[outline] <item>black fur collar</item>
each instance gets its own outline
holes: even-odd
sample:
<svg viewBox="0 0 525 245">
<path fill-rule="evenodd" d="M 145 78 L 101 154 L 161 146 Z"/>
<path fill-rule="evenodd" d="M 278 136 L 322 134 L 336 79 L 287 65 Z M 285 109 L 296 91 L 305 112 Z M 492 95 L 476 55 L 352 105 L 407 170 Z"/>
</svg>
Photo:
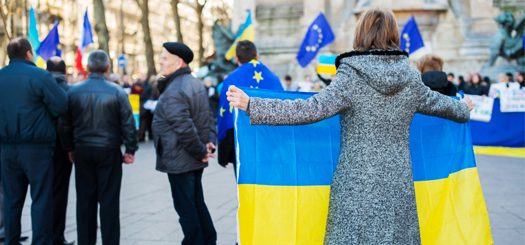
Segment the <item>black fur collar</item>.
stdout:
<svg viewBox="0 0 525 245">
<path fill-rule="evenodd" d="M 407 57 L 409 56 L 407 52 L 402 50 L 379 50 L 375 49 L 377 50 L 357 51 L 352 51 L 341 54 L 336 58 L 336 68 L 338 68 L 342 59 L 349 57 L 355 56 L 370 55 L 403 55 Z"/>
</svg>

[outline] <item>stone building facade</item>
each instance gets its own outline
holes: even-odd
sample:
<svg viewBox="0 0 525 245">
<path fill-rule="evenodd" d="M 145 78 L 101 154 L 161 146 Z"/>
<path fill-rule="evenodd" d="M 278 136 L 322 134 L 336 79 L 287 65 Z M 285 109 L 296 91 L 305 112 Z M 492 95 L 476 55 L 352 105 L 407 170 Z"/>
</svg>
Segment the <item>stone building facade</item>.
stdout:
<svg viewBox="0 0 525 245">
<path fill-rule="evenodd" d="M 253 20 L 255 27 L 255 40 L 263 61 L 281 77 L 289 73 L 298 80 L 302 79 L 304 75 L 315 75 L 316 60 L 305 69 L 301 68 L 296 61 L 295 57 L 305 32 L 309 25 L 320 12 L 324 12 L 327 17 L 336 36 L 335 42 L 322 49 L 320 53 L 331 54 L 337 54 L 351 50 L 353 42 L 353 35 L 359 14 L 368 8 L 379 6 L 392 9 L 398 20 L 400 31 L 410 16 L 414 16 L 421 32 L 425 43 L 425 49 L 417 52 L 410 58 L 414 60 L 426 53 L 437 54 L 445 59 L 445 71 L 463 75 L 479 71 L 488 59 L 491 39 L 498 29 L 494 19 L 501 11 L 498 5 L 508 1 L 478 0 L 395 0 L 244 0 L 234 0 L 233 11 L 233 26 L 236 27 L 244 21 L 246 9 L 250 9 L 254 13 Z"/>
</svg>

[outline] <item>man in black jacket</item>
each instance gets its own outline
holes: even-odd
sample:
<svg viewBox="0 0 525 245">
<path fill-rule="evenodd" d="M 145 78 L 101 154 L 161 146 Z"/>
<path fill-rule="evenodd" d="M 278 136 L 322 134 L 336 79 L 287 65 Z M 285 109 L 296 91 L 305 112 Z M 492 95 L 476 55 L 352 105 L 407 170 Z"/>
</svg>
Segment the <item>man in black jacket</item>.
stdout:
<svg viewBox="0 0 525 245">
<path fill-rule="evenodd" d="M 187 66 L 193 59 L 193 53 L 185 44 L 169 42 L 162 44 L 164 48 L 160 58 L 160 74 L 165 77 L 159 84 L 160 98 L 154 114 L 153 125 L 153 132 L 157 155 L 157 170 L 168 174 L 175 209 L 178 214 L 184 237 L 182 244 L 215 244 L 217 236 L 211 217 L 204 201 L 202 182 L 203 169 L 207 167 L 209 158 L 214 155 L 216 132 L 214 122 L 210 115 L 208 95 L 202 82 L 191 75 L 191 69 Z"/>
<path fill-rule="evenodd" d="M 51 244 L 53 229 L 52 195 L 53 185 L 53 154 L 56 137 L 55 118 L 67 111 L 67 99 L 66 94 L 47 71 L 36 67 L 33 62 L 32 48 L 28 40 L 24 38 L 15 38 L 7 45 L 7 52 L 10 59 L 10 64 L 0 70 L 0 142 L 2 151 L 1 158 L 1 177 L 5 195 L 4 206 L 6 244 L 19 244 L 21 232 L 21 224 L 20 220 L 28 186 L 30 184 L 32 203 L 31 212 L 32 218 L 33 244 Z"/>
<path fill-rule="evenodd" d="M 68 242 L 64 236 L 69 185 L 70 177 L 72 169 L 72 162 L 69 161 L 68 154 L 63 148 L 59 136 L 57 136 L 54 155 L 54 170 L 53 193 L 53 245 L 71 245 L 75 242 Z M 61 88 L 66 92 L 68 91 L 69 87 L 66 80 L 66 64 L 60 57 L 54 56 L 47 61 L 46 68 L 51 74 Z M 58 126 L 61 122 L 60 120 L 57 123 Z"/>
<path fill-rule="evenodd" d="M 110 64 L 108 55 L 103 50 L 98 50 L 91 53 L 88 59 L 88 69 L 90 73 L 88 80 L 70 88 L 68 92 L 69 110 L 64 119 L 62 130 L 64 148 L 69 152 L 70 160 L 75 162 L 75 175 L 77 194 L 77 232 L 79 245 L 91 245 L 96 243 L 97 221 L 97 204 L 100 204 L 100 212 L 102 243 L 110 245 L 119 244 L 120 238 L 119 203 L 122 175 L 122 162 L 129 164 L 134 163 L 134 153 L 138 149 L 136 135 L 137 135 L 131 107 L 126 94 L 118 85 L 106 81 L 103 75 L 109 72 Z M 125 153 L 123 157 L 120 148 L 123 142 L 125 146 Z"/>
</svg>

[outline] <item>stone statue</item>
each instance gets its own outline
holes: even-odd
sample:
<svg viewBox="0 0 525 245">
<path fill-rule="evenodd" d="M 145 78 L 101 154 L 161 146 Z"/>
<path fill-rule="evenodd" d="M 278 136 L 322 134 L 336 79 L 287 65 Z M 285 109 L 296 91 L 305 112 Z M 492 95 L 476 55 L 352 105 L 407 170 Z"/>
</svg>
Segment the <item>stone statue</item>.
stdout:
<svg viewBox="0 0 525 245">
<path fill-rule="evenodd" d="M 215 48 L 215 58 L 211 64 L 210 69 L 208 76 L 215 76 L 213 77 L 223 76 L 228 74 L 236 68 L 236 64 L 231 61 L 226 60 L 225 55 L 232 44 L 236 35 L 231 31 L 231 25 L 225 26 L 221 25 L 217 20 L 212 27 L 212 37 L 214 42 Z"/>
<path fill-rule="evenodd" d="M 525 54 L 523 40 L 525 33 L 525 14 L 522 14 L 521 18 L 517 20 L 515 18 L 510 12 L 505 11 L 494 19 L 499 24 L 499 29 L 493 39 L 490 50 L 490 56 L 485 68 L 492 67 L 498 57 L 502 57 L 509 61 L 516 60 L 518 66 L 525 70 Z"/>
</svg>

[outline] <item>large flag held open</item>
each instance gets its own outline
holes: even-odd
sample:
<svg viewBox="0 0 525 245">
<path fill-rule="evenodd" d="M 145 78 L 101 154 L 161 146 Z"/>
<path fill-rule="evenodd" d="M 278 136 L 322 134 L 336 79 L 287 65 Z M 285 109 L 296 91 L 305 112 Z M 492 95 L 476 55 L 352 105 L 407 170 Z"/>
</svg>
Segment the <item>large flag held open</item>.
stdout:
<svg viewBox="0 0 525 245">
<path fill-rule="evenodd" d="M 230 85 L 233 85 L 242 87 L 257 88 L 272 90 L 283 91 L 283 88 L 278 77 L 262 63 L 256 60 L 249 61 L 251 62 L 246 63 L 239 67 L 226 77 L 222 84 L 222 88 L 220 92 L 220 98 L 217 124 L 218 126 L 218 140 L 221 141 L 226 137 L 226 131 L 229 129 L 233 129 L 233 106 L 230 105 L 226 98 L 226 93 Z"/>
<path fill-rule="evenodd" d="M 298 126 L 280 126 L 250 125 L 248 116 L 244 112 L 235 111 L 235 121 L 238 173 L 239 210 L 238 208 L 239 244 L 323 244 L 326 222 L 331 179 L 338 160 L 340 137 L 340 124 L 338 115 L 314 124 Z M 439 118 L 416 115 L 411 128 L 411 154 L 413 162 L 413 172 L 422 243 L 427 244 L 492 244 L 492 240 L 488 216 L 482 193 L 471 143 L 469 124 L 461 124 Z M 312 94 L 296 93 L 287 93 L 245 89 L 249 96 L 286 99 L 307 98 Z"/>
</svg>

